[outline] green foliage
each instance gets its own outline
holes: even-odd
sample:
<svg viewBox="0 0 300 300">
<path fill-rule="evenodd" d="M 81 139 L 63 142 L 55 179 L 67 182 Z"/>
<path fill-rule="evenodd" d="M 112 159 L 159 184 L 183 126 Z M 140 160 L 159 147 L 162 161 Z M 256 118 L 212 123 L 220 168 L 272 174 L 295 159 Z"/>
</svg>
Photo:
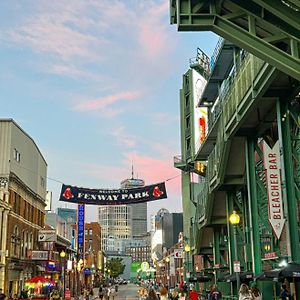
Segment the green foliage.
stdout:
<svg viewBox="0 0 300 300">
<path fill-rule="evenodd" d="M 125 267 L 125 266 L 123 263 L 123 259 L 121 258 L 112 258 L 106 262 L 106 268 L 109 276 L 113 278 L 117 278 L 119 275 L 123 274 Z"/>
</svg>

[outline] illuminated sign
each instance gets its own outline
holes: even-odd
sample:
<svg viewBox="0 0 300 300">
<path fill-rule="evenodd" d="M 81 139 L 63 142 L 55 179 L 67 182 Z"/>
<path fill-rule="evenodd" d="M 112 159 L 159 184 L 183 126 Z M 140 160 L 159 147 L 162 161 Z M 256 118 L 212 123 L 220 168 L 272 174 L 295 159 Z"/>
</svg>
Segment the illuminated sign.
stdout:
<svg viewBox="0 0 300 300">
<path fill-rule="evenodd" d="M 203 163 L 199 161 L 195 161 L 194 164 L 194 169 L 197 174 L 204 176 L 206 175 L 206 165 Z"/>
<path fill-rule="evenodd" d="M 85 205 L 83 204 L 78 204 L 78 209 L 77 213 L 78 213 L 77 219 L 78 233 L 78 253 L 79 259 L 84 259 L 84 249 L 85 237 L 84 233 L 85 227 Z"/>
</svg>

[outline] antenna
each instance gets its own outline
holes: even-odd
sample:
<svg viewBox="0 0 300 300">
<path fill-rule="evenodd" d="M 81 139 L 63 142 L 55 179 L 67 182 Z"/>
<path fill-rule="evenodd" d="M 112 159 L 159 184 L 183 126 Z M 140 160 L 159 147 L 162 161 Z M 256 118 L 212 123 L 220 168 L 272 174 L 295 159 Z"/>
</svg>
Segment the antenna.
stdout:
<svg viewBox="0 0 300 300">
<path fill-rule="evenodd" d="M 134 175 L 133 165 L 132 163 L 132 168 L 131 177 L 132 175 L 131 179 L 135 178 L 133 177 Z"/>
</svg>

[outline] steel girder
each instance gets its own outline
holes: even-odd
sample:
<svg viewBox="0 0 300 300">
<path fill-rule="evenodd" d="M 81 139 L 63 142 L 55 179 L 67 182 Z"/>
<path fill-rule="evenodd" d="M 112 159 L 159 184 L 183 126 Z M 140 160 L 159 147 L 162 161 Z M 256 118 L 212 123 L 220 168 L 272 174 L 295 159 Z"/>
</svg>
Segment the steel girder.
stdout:
<svg viewBox="0 0 300 300">
<path fill-rule="evenodd" d="M 171 22 L 173 24 L 177 23 L 179 31 L 201 31 L 210 30 L 218 34 L 231 42 L 264 60 L 295 79 L 300 80 L 300 12 L 294 4 L 287 5 L 287 1 L 275 0 L 250 0 L 246 1 L 230 0 L 170 0 Z"/>
</svg>

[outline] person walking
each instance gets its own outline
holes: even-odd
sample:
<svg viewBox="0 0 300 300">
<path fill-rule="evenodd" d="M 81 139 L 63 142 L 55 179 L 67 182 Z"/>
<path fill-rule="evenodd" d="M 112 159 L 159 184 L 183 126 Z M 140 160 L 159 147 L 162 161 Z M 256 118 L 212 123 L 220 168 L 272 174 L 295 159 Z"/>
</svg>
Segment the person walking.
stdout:
<svg viewBox="0 0 300 300">
<path fill-rule="evenodd" d="M 253 299 L 250 291 L 248 286 L 247 285 L 243 283 L 240 287 L 239 292 L 239 300 L 251 300 Z"/>
<path fill-rule="evenodd" d="M 168 291 L 166 287 L 162 287 L 160 291 L 160 300 L 167 300 L 169 299 L 168 295 Z"/>
<path fill-rule="evenodd" d="M 218 290 L 217 285 L 213 285 L 211 286 L 210 287 L 210 293 L 208 295 L 208 299 L 211 300 L 217 300 L 222 299 L 222 293 Z"/>
<path fill-rule="evenodd" d="M 262 295 L 256 285 L 254 284 L 255 285 L 251 286 L 251 292 L 250 290 L 252 297 L 252 299 L 255 300 L 262 300 Z"/>
<path fill-rule="evenodd" d="M 194 286 L 192 286 L 192 288 L 189 294 L 189 299 L 192 300 L 198 300 L 199 296 L 199 295 Z"/>
<path fill-rule="evenodd" d="M 112 286 L 110 290 L 109 296 L 113 297 L 112 298 L 112 300 L 114 300 L 116 295 L 116 291 L 114 286 Z"/>
<path fill-rule="evenodd" d="M 292 299 L 290 294 L 288 290 L 287 291 L 287 287 L 286 284 L 282 284 L 281 289 L 281 291 L 279 299 L 282 300 L 288 300 Z"/>
<path fill-rule="evenodd" d="M 151 289 L 148 294 L 147 300 L 158 300 L 158 298 L 154 289 Z"/>
<path fill-rule="evenodd" d="M 6 298 L 6 296 L 3 292 L 2 288 L 0 288 L 0 300 L 5 300 Z"/>
</svg>

